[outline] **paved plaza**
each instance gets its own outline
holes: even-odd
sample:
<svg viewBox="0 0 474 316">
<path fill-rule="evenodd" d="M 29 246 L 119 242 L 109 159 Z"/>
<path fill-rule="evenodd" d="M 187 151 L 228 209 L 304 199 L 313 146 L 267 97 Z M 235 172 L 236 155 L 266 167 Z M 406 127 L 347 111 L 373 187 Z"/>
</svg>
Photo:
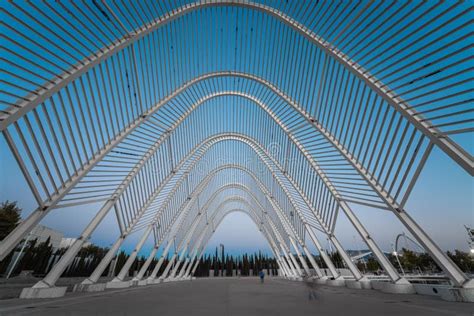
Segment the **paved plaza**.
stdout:
<svg viewBox="0 0 474 316">
<path fill-rule="evenodd" d="M 270 279 L 261 284 L 257 278 L 225 278 L 223 279 L 199 279 L 190 281 L 164 283 L 145 287 L 85 294 L 70 294 L 61 299 L 39 300 L 24 300 L 16 299 L 0 301 L 0 315 L 168 315 L 203 315 L 207 316 L 220 315 L 294 315 L 402 315 L 406 316 L 413 315 L 419 316 L 428 315 L 474 315 L 474 304 L 445 302 L 435 297 L 416 295 L 402 295 L 386 294 L 373 290 L 356 290 L 275 279 Z"/>
</svg>

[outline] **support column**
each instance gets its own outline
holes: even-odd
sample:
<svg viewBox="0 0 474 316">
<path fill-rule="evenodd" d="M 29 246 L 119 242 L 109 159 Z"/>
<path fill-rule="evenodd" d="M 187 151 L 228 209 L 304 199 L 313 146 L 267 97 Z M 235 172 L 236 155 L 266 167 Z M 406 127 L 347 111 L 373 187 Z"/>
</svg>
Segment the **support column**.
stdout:
<svg viewBox="0 0 474 316">
<path fill-rule="evenodd" d="M 84 243 L 91 235 L 106 215 L 115 202 L 115 197 L 114 199 L 108 200 L 94 217 L 84 230 L 79 238 L 70 246 L 66 252 L 47 275 L 33 286 L 30 288 L 24 288 L 20 294 L 20 298 L 33 298 L 46 297 L 50 298 L 57 297 L 61 297 L 65 294 L 67 287 L 55 287 L 55 284 L 59 278 L 81 249 Z"/>
<path fill-rule="evenodd" d="M 431 239 L 417 223 L 410 217 L 408 213 L 403 210 L 396 209 L 393 212 L 404 226 L 405 226 L 416 239 L 438 264 L 447 275 L 455 286 L 465 289 L 461 292 L 469 293 L 470 301 L 474 301 L 474 279 L 470 279 Z M 466 295 L 461 294 L 462 296 Z"/>
<path fill-rule="evenodd" d="M 275 256 L 279 262 L 279 265 L 284 275 L 284 276 L 289 278 L 291 275 L 289 268 L 283 260 L 278 250 L 278 247 L 275 242 L 268 230 L 267 227 L 263 226 L 263 227 L 266 232 L 268 236 L 268 239 L 270 243 L 271 248 L 272 248 L 275 255 Z"/>
<path fill-rule="evenodd" d="M 147 279 L 147 284 L 154 283 L 156 276 L 164 261 L 164 260 L 167 256 L 170 248 L 172 244 L 169 240 L 165 249 L 160 257 L 159 261 L 158 261 L 149 277 Z"/>
<path fill-rule="evenodd" d="M 268 222 L 274 233 L 276 237 L 279 242 L 279 245 L 284 255 L 287 262 L 293 273 L 295 277 L 301 277 L 301 273 L 300 269 L 297 269 L 298 266 L 295 259 L 292 255 L 290 251 L 288 254 L 284 246 L 284 242 L 278 231 L 273 225 L 273 224 L 270 219 Z M 288 257 L 290 258 L 292 259 L 288 259 Z"/>
<path fill-rule="evenodd" d="M 153 225 L 149 225 L 145 231 L 142 237 L 139 241 L 136 246 L 119 273 L 113 280 L 107 283 L 106 288 L 122 288 L 130 286 L 130 282 L 123 282 L 128 273 L 131 266 L 135 260 L 139 252 L 148 238 L 153 229 Z"/>
<path fill-rule="evenodd" d="M 347 253 L 334 235 L 330 235 L 329 237 L 331 241 L 334 245 L 343 260 L 350 270 L 353 275 L 355 280 L 346 280 L 346 285 L 348 288 L 361 289 L 370 289 L 372 288 L 370 280 L 362 274 L 355 264 L 351 259 Z"/>
<path fill-rule="evenodd" d="M 301 267 L 298 264 L 295 257 L 294 256 L 291 252 L 292 251 L 288 251 L 288 255 L 296 271 L 298 276 L 301 277 L 302 277 Z"/>
<path fill-rule="evenodd" d="M 278 259 L 280 264 L 280 268 L 281 268 L 286 277 L 288 277 L 288 278 L 292 276 L 291 270 L 289 266 L 287 264 L 283 257 L 279 254 L 279 252 L 277 248 L 275 248 L 275 250 L 274 251 Z M 276 247 L 276 245 L 274 246 Z"/>
<path fill-rule="evenodd" d="M 197 252 L 196 254 L 192 260 L 191 260 L 185 273 L 183 277 L 183 278 L 187 279 L 192 276 L 190 274 L 193 268 L 193 265 L 196 265 L 196 268 L 199 263 L 200 257 L 197 256 Z M 196 263 L 195 261 L 196 259 Z"/>
<path fill-rule="evenodd" d="M 191 270 L 194 260 L 196 257 L 198 253 L 205 235 L 209 227 L 209 225 L 207 222 L 206 225 L 201 234 L 196 244 L 195 244 L 191 259 L 190 258 L 189 264 L 184 274 L 182 276 L 180 272 L 180 277 L 187 279 Z M 199 257 L 197 262 L 199 263 L 200 258 Z"/>
<path fill-rule="evenodd" d="M 277 248 L 275 248 L 276 246 L 270 236 L 268 239 L 270 241 L 270 245 L 281 271 L 284 277 L 288 277 L 290 276 L 289 271 L 286 266 L 285 266 L 279 253 Z"/>
<path fill-rule="evenodd" d="M 307 227 L 307 230 L 308 234 L 318 250 L 321 257 L 325 263 L 334 279 L 338 279 L 342 277 L 338 271 L 336 269 L 332 261 L 329 257 L 325 251 L 314 233 L 310 227 Z"/>
<path fill-rule="evenodd" d="M 157 264 L 153 270 L 151 274 L 147 279 L 147 284 L 155 283 L 159 283 L 162 282 L 163 278 L 161 277 L 157 279 L 156 278 L 158 272 L 167 256 L 172 243 L 172 239 L 168 239 L 168 241 L 167 245 L 160 258 Z M 169 232 L 168 236 L 174 236 L 175 232 L 174 231 L 179 228 L 181 224 L 185 217 L 186 212 L 183 211 L 179 213 L 178 217 L 174 223 L 172 224 L 174 228 L 170 228 L 170 232 Z M 168 273 L 169 269 L 169 265 L 168 265 L 165 270 L 166 274 Z M 185 206 L 186 205 L 191 201 L 189 200 L 185 202 Z M 174 261 L 175 256 L 174 254 L 173 259 Z"/>
<path fill-rule="evenodd" d="M 153 260 L 160 246 L 161 245 L 155 245 L 155 246 L 151 252 L 147 259 L 139 271 L 137 275 L 132 280 L 132 282 L 137 283 L 138 286 L 139 281 L 141 281 L 149 266 Z M 145 282 L 142 284 L 144 285 L 147 283 Z"/>
<path fill-rule="evenodd" d="M 177 256 L 177 253 L 175 252 L 170 260 L 163 273 L 159 278 L 161 280 L 165 280 L 163 279 L 167 278 L 169 272 Z"/>
<path fill-rule="evenodd" d="M 314 259 L 313 255 L 310 253 L 309 248 L 308 250 L 306 246 L 303 246 L 303 249 L 307 257 L 308 257 L 311 264 L 316 273 L 317 277 L 321 279 L 322 278 L 325 276 L 322 273 L 322 272 Z"/>
<path fill-rule="evenodd" d="M 190 258 L 188 258 L 190 257 L 186 258 L 184 264 L 179 273 L 177 278 L 180 279 L 183 277 L 188 265 L 190 262 Z"/>
<path fill-rule="evenodd" d="M 385 282 L 378 287 L 383 291 L 388 293 L 411 294 L 415 293 L 414 287 L 405 278 L 400 276 L 395 268 L 371 237 L 368 232 L 356 216 L 349 207 L 346 202 L 340 200 L 340 205 L 347 217 L 354 226 L 362 238 L 366 243 L 381 266 L 390 278 L 392 282 Z"/>
<path fill-rule="evenodd" d="M 195 261 L 196 257 L 195 257 L 191 259 L 189 263 L 185 272 L 182 277 L 183 279 L 187 279 L 188 278 L 193 266 L 195 263 Z"/>
<path fill-rule="evenodd" d="M 73 290 L 74 292 L 79 291 L 93 292 L 97 291 L 101 291 L 105 290 L 105 284 L 96 284 L 99 279 L 107 267 L 110 263 L 114 256 L 116 256 L 117 252 L 124 241 L 127 235 L 121 235 L 112 246 L 107 253 L 102 259 L 99 264 L 88 278 L 83 281 L 75 286 Z"/>
<path fill-rule="evenodd" d="M 173 270 L 171 272 L 169 278 L 172 279 L 176 276 L 177 271 L 179 267 L 180 266 L 188 247 L 190 238 L 191 238 L 194 233 L 195 230 L 202 217 L 202 213 L 198 213 L 198 214 L 195 218 L 193 223 L 183 239 L 180 243 L 178 247 L 179 248 L 183 246 L 184 244 L 184 247 L 181 252 L 177 263 Z"/>
<path fill-rule="evenodd" d="M 287 254 L 283 252 L 283 256 L 282 257 L 283 261 L 286 265 L 287 266 L 290 273 L 290 277 L 298 277 L 298 275 L 294 267 L 288 258 Z"/>
<path fill-rule="evenodd" d="M 306 261 L 302 255 L 293 239 L 290 236 L 290 241 L 297 254 L 298 257 L 302 265 L 304 270 L 305 270 L 307 277 L 309 277 L 311 273 L 310 272 L 309 268 Z"/>
<path fill-rule="evenodd" d="M 0 243 L 0 261 L 4 259 L 23 239 L 28 234 L 34 229 L 49 212 L 49 209 L 44 210 L 40 208 L 34 210 L 31 214 L 16 226 L 14 230 L 3 239 Z"/>
<path fill-rule="evenodd" d="M 178 261 L 174 268 L 172 270 L 169 277 L 171 279 L 175 278 L 177 272 L 181 264 L 185 254 L 188 246 L 186 245 L 181 251 L 180 255 L 178 259 Z"/>
<path fill-rule="evenodd" d="M 280 258 L 278 258 L 276 259 L 279 267 L 279 271 L 280 270 L 283 277 L 287 277 L 289 276 L 283 265 L 283 263 L 282 263 Z"/>
<path fill-rule="evenodd" d="M 381 266 L 391 279 L 393 283 L 403 285 L 411 285 L 406 279 L 401 277 L 385 255 L 380 249 L 373 239 L 354 213 L 344 201 L 340 201 L 340 205 L 342 209 L 350 221 L 354 226 L 360 235 L 366 243 L 374 255 Z"/>
<path fill-rule="evenodd" d="M 274 233 L 276 237 L 279 241 L 279 244 L 288 262 L 292 268 L 294 274 L 296 278 L 301 278 L 302 276 L 301 269 L 297 263 L 296 260 L 290 250 L 287 254 L 287 252 L 284 246 L 285 244 L 283 239 L 280 235 L 278 231 L 274 226 L 270 218 L 267 222 L 268 222 Z M 290 229 L 290 233 L 287 232 L 290 239 L 291 230 Z M 272 202 L 272 204 L 275 208 L 274 204 Z M 269 200 L 272 201 L 272 199 Z M 290 259 L 287 258 L 289 257 Z"/>
<path fill-rule="evenodd" d="M 294 275 L 284 256 L 279 256 L 279 259 L 282 266 L 282 270 L 286 276 L 287 278 L 296 277 L 296 275 Z"/>
<path fill-rule="evenodd" d="M 107 267 L 110 263 L 112 259 L 116 256 L 118 251 L 120 247 L 123 243 L 126 237 L 127 236 L 120 236 L 110 249 L 90 276 L 90 277 L 83 281 L 82 284 L 91 284 L 96 283 Z"/>
<path fill-rule="evenodd" d="M 204 248 L 202 248 L 199 256 L 196 261 L 191 273 L 189 276 L 190 277 L 192 277 L 194 274 L 199 264 L 204 251 Z"/>
<path fill-rule="evenodd" d="M 295 264 L 294 266 L 294 262 L 291 259 L 291 258 L 286 251 L 282 245 L 280 243 L 280 246 L 281 248 L 285 259 L 292 272 L 292 273 L 295 277 L 299 277 L 300 275 L 299 271 L 297 269 Z"/>
</svg>

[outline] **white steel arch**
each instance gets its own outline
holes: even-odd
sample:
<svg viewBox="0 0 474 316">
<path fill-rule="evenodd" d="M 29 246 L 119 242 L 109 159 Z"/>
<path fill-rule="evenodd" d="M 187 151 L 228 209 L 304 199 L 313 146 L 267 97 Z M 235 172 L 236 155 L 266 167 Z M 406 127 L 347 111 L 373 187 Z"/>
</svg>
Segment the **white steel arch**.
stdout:
<svg viewBox="0 0 474 316">
<path fill-rule="evenodd" d="M 384 193 L 380 191 L 375 181 L 371 179 L 357 167 L 357 165 L 352 160 L 352 164 L 362 177 L 364 177 L 373 189 L 384 200 L 387 205 L 402 221 L 402 222 L 427 249 L 444 270 L 450 275 L 453 280 L 459 284 L 465 283 L 467 279 L 463 274 L 435 244 L 431 240 L 411 219 L 404 211 L 401 211 L 397 204 L 389 201 Z M 227 92 L 225 91 L 204 97 L 191 107 L 189 113 L 208 99 L 224 95 L 235 95 L 247 98 L 253 101 L 267 111 L 274 120 L 285 129 L 285 125 L 278 121 L 262 102 L 248 95 L 237 92 Z M 329 188 L 336 199 L 340 197 L 334 187 L 314 160 L 302 148 L 301 151 L 311 163 L 312 167 L 324 181 L 326 186 Z M 396 280 L 399 278 L 395 269 L 391 269 L 392 280 Z M 387 267 L 391 266 L 379 250 L 379 256 L 380 260 L 384 260 Z M 112 206 L 113 200 L 104 209 L 104 215 Z M 350 214 L 351 212 L 347 211 L 348 205 L 342 201 L 342 208 Z M 298 143 L 291 134 L 287 134 L 294 143 Z M 137 173 L 140 169 L 140 165 L 135 170 Z M 130 175 L 130 181 L 133 177 L 135 172 Z M 126 185 L 120 188 L 124 192 Z M 363 238 L 370 243 L 370 238 Z M 179 124 L 186 116 L 176 123 Z M 342 150 L 338 150 L 343 154 L 346 153 Z M 358 220 L 354 218 L 355 224 Z M 369 234 L 362 234 L 367 237 Z M 121 195 L 119 190 L 117 195 Z M 374 243 L 372 248 L 376 248 Z M 22 237 L 19 234 L 17 238 Z M 141 166 L 144 164 L 140 161 Z M 13 242 L 10 246 L 14 246 Z M 328 136 L 325 137 L 330 140 Z M 46 213 L 39 213 L 43 215 Z M 272 91 L 278 91 L 274 89 Z"/>
<path fill-rule="evenodd" d="M 310 31 L 303 25 L 288 16 L 269 6 L 246 1 L 218 0 L 216 1 L 206 1 L 188 4 L 169 13 L 164 17 L 160 17 L 154 25 L 145 25 L 139 30 L 126 35 L 117 45 L 105 53 L 103 52 L 91 63 L 91 57 L 88 62 L 78 66 L 74 72 L 65 76 L 67 78 L 53 84 L 49 90 L 32 101 L 14 108 L 16 111 L 6 116 L 0 126 L 2 131 L 10 124 L 15 121 L 50 96 L 93 66 L 98 64 L 116 52 L 122 50 L 148 33 L 173 20 L 191 11 L 211 6 L 237 6 L 261 11 L 278 19 L 301 34 L 345 67 L 364 82 L 413 124 L 435 144 L 472 175 L 474 174 L 474 162 L 472 157 L 455 143 L 445 136 L 440 137 L 443 133 L 423 118 L 401 98 L 387 88 L 364 68 L 328 42 Z M 111 9 L 106 3 L 106 9 Z M 123 24 L 118 19 L 118 23 Z M 115 14 L 111 12 L 116 19 Z"/>
<path fill-rule="evenodd" d="M 0 68 L 8 80 L 1 79 L 0 129 L 39 207 L 0 244 L 0 259 L 4 258 L 41 219 L 53 209 L 97 202 L 105 203 L 76 242 L 37 288 L 51 288 L 87 238 L 111 209 L 115 210 L 121 235 L 95 272 L 84 284 L 95 283 L 121 243 L 131 232 L 145 228 L 145 234 L 117 279 L 122 279 L 149 234 L 162 232 L 160 244 L 171 234 L 171 226 L 164 231 L 155 221 L 165 209 L 155 205 L 170 200 L 178 210 L 184 206 L 177 200 L 189 194 L 184 187 L 199 178 L 193 171 L 204 155 L 218 143 L 234 141 L 248 145 L 269 171 L 267 183 L 275 184 L 278 196 L 267 189 L 271 204 L 279 199 L 282 216 L 276 226 L 287 252 L 293 246 L 301 260 L 297 242 L 310 258 L 301 232 L 307 232 L 322 255 L 312 227 L 329 236 L 357 281 L 365 281 L 334 235 L 337 214 L 342 209 L 394 283 L 408 286 L 408 282 L 398 274 L 357 217 L 351 206 L 359 204 L 391 211 L 429 253 L 457 287 L 472 288 L 474 284 L 446 255 L 403 208 L 433 147 L 439 148 L 468 173 L 474 175 L 474 158 L 450 136 L 472 132 L 472 100 L 464 96 L 471 92 L 468 61 L 462 54 L 469 24 L 465 19 L 471 9 L 461 2 L 450 4 L 387 4 L 370 1 L 350 2 L 340 5 L 305 2 L 293 4 L 221 0 L 149 4 L 104 2 L 2 4 L 0 12 L 13 25 L 22 25 L 18 30 L 6 24 L 4 35 L 7 67 Z M 222 21 L 222 7 L 241 14 L 245 23 L 236 22 L 235 30 Z M 288 257 L 279 259 L 286 273 L 296 275 L 299 269 L 290 251 Z M 375 38 L 387 35 L 397 27 L 412 34 L 377 44 Z M 450 20 L 439 25 L 434 18 L 424 22 L 424 34 L 417 25 L 428 12 Z M 188 39 L 182 31 L 201 19 L 201 30 Z M 189 216 L 176 213 L 172 222 L 189 228 Z M 407 9 L 405 27 L 390 18 Z M 221 57 L 231 51 L 235 45 L 234 65 Z M 232 166 L 243 174 L 250 170 L 233 163 L 221 166 Z M 223 29 L 235 35 L 235 43 L 223 36 Z M 219 103 L 232 105 L 212 112 L 211 107 Z M 213 38 L 206 34 L 214 27 L 221 28 Z M 207 234 L 203 228 L 197 238 L 202 242 Z M 165 270 L 175 276 L 178 271 L 170 266 Z M 435 49 L 435 43 L 446 43 L 451 36 L 451 41 Z M 275 142 L 281 151 L 271 152 Z M 335 279 L 341 275 L 329 267 Z M 365 26 L 368 33 L 356 31 Z M 235 122 L 225 117 L 235 115 Z"/>
</svg>

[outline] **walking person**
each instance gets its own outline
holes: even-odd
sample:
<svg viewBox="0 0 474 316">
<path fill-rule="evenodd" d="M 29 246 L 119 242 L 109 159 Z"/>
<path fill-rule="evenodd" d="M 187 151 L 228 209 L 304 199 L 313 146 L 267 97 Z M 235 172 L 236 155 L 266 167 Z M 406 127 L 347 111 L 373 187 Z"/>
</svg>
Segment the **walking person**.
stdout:
<svg viewBox="0 0 474 316">
<path fill-rule="evenodd" d="M 261 282 L 262 283 L 264 283 L 264 280 L 265 274 L 263 270 L 260 270 L 259 275 Z"/>
</svg>

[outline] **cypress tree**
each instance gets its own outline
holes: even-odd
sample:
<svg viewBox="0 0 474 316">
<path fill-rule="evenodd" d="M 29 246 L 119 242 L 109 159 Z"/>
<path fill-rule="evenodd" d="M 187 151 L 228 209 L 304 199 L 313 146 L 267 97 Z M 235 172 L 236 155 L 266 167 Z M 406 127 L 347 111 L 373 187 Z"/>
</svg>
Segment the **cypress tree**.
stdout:
<svg viewBox="0 0 474 316">
<path fill-rule="evenodd" d="M 48 237 L 48 239 L 44 242 L 39 244 L 37 248 L 37 252 L 35 257 L 35 261 L 34 272 L 36 274 L 42 275 L 46 273 L 45 272 L 47 265 L 52 254 L 52 247 L 50 243 L 50 237 Z"/>
</svg>

